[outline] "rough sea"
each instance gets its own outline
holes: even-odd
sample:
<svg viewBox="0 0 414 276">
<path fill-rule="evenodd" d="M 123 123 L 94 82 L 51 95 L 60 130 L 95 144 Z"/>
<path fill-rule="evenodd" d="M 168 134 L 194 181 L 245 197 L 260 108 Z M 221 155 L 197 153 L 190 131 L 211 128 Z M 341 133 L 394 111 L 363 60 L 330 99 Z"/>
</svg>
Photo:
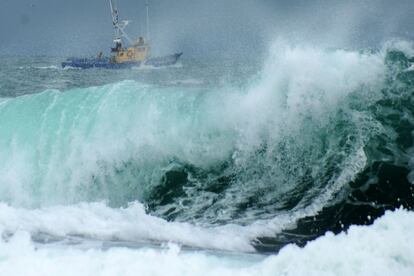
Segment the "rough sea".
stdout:
<svg viewBox="0 0 414 276">
<path fill-rule="evenodd" d="M 65 58 L 39 57 L 0 57 L 0 271 L 0 275 L 264 275 L 414 275 L 414 65 L 414 45 L 407 41 L 391 41 L 376 49 L 326 49 L 275 41 L 265 60 L 209 59 L 183 59 L 175 66 L 160 68 L 143 67 L 127 70 L 86 69 L 61 69 L 60 63 Z"/>
</svg>

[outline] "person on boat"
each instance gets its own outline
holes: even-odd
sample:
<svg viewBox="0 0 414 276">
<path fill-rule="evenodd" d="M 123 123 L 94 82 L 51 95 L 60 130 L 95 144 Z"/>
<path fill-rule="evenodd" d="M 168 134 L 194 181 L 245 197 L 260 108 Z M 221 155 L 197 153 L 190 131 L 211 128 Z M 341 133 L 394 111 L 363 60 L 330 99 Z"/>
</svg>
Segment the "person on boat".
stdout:
<svg viewBox="0 0 414 276">
<path fill-rule="evenodd" d="M 138 40 L 137 45 L 139 47 L 144 46 L 145 42 L 143 37 L 141 35 Z"/>
<path fill-rule="evenodd" d="M 102 51 L 98 53 L 97 58 L 98 59 L 102 59 L 103 55 L 103 52 Z"/>
<path fill-rule="evenodd" d="M 120 52 L 122 49 L 122 44 L 120 40 L 116 40 L 115 43 L 115 48 L 111 48 L 112 52 Z"/>
</svg>

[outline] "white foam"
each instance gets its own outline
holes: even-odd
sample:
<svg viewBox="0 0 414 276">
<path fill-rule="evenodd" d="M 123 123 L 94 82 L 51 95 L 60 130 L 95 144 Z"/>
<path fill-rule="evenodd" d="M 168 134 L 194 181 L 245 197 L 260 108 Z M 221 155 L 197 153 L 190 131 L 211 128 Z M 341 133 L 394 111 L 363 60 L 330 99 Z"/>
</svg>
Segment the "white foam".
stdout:
<svg viewBox="0 0 414 276">
<path fill-rule="evenodd" d="M 128 208 L 112 209 L 101 203 L 88 203 L 69 206 L 59 206 L 37 209 L 30 209 L 14 208 L 0 203 L 0 227 L 6 232 L 12 232 L 23 231 L 31 233 L 42 233 L 56 237 L 79 236 L 101 240 L 109 240 L 113 239 L 125 241 L 167 242 L 173 242 L 193 247 L 238 251 L 254 251 L 248 238 L 239 231 L 240 226 L 230 225 L 214 228 L 204 228 L 185 223 L 168 222 L 159 218 L 147 215 L 142 204 L 137 203 L 131 204 Z"/>
<path fill-rule="evenodd" d="M 56 65 L 47 65 L 43 66 L 33 66 L 35 67 L 29 66 L 19 66 L 18 69 L 23 70 L 28 69 L 32 69 L 32 68 L 36 69 L 45 70 L 51 70 L 51 69 L 53 70 L 60 69 L 60 67 Z"/>
<path fill-rule="evenodd" d="M 137 70 L 141 70 L 145 71 L 150 70 L 163 70 L 171 68 L 183 68 L 183 64 L 181 63 L 175 63 L 177 64 L 162 66 L 145 65 L 136 66 L 132 67 L 132 69 Z"/>
<path fill-rule="evenodd" d="M 414 236 L 414 213 L 402 210 L 398 210 L 394 212 L 387 212 L 385 216 L 379 219 L 371 226 L 352 226 L 347 233 L 342 233 L 336 236 L 329 233 L 308 244 L 303 249 L 290 245 L 281 250 L 279 254 L 267 257 L 238 254 L 227 254 L 211 252 L 181 250 L 177 245 L 170 244 L 164 249 L 157 249 L 144 247 L 139 249 L 121 248 L 111 248 L 107 250 L 103 250 L 94 246 L 83 248 L 76 246 L 62 246 L 58 245 L 40 246 L 30 241 L 29 233 L 23 230 L 16 233 L 8 242 L 0 241 L 0 275 L 33 276 L 75 275 L 79 276 L 88 275 L 135 275 L 184 275 L 279 275 L 294 276 L 305 275 L 385 275 L 396 275 L 411 276 L 414 272 L 414 248 L 413 244 Z"/>
<path fill-rule="evenodd" d="M 414 45 L 413 41 L 410 41 L 398 39 L 392 39 L 394 40 L 387 41 L 384 45 L 382 51 L 385 52 L 389 50 L 396 50 L 404 52 L 404 53 L 410 57 L 413 57 L 414 55 Z"/>
<path fill-rule="evenodd" d="M 34 67 L 37 69 L 59 69 L 61 68 L 55 65 L 50 65 L 48 66 L 40 66 Z"/>
<path fill-rule="evenodd" d="M 414 64 L 412 64 L 404 71 L 414 71 Z"/>
</svg>

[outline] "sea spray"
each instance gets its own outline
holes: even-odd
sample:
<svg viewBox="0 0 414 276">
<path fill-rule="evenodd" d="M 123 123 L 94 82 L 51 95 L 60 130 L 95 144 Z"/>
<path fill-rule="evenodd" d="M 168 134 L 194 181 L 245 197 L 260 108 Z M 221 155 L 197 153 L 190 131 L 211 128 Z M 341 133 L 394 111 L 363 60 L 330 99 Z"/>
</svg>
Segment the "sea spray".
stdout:
<svg viewBox="0 0 414 276">
<path fill-rule="evenodd" d="M 202 81 L 203 85 L 174 84 L 164 85 L 131 80 L 62 91 L 51 89 L 36 94 L 2 100 L 0 104 L 0 197 L 6 208 L 16 208 L 28 214 L 33 210 L 48 210 L 100 203 L 104 209 L 120 212 L 132 204 L 138 204 L 146 216 L 159 220 L 160 225 L 177 223 L 197 227 L 206 238 L 216 234 L 223 238 L 238 232 L 240 238 L 229 243 L 221 249 L 247 251 L 269 245 L 270 250 L 278 250 L 273 244 L 284 230 L 293 229 L 303 219 L 325 213 L 327 207 L 338 211 L 336 226 L 348 214 L 335 204 L 348 204 L 350 195 L 360 191 L 355 207 L 362 202 L 368 188 L 385 181 L 380 172 L 392 160 L 395 171 L 407 176 L 410 170 L 408 158 L 411 123 L 410 107 L 405 99 L 410 100 L 411 75 L 407 69 L 409 53 L 391 45 L 377 51 L 357 51 L 291 45 L 280 40 L 275 45 L 261 73 L 239 84 Z M 167 236 L 132 236 L 132 239 L 157 240 L 161 242 L 172 240 L 186 246 L 218 248 L 194 237 Z M 55 235 L 54 228 L 40 230 L 29 225 L 27 229 L 35 236 L 40 232 Z M 87 232 L 80 231 L 63 231 L 63 237 L 73 232 L 77 235 L 91 237 Z M 410 199 L 398 197 L 410 209 Z M 373 218 L 383 214 L 383 208 L 371 214 Z M 399 181 L 396 185 L 406 188 L 407 183 Z M 272 239 L 267 245 L 263 237 Z M 320 228 L 325 232 L 331 225 Z M 66 71 L 61 74 L 80 74 Z M 124 240 L 130 236 L 115 237 Z M 374 202 L 383 200 L 379 196 Z"/>
</svg>

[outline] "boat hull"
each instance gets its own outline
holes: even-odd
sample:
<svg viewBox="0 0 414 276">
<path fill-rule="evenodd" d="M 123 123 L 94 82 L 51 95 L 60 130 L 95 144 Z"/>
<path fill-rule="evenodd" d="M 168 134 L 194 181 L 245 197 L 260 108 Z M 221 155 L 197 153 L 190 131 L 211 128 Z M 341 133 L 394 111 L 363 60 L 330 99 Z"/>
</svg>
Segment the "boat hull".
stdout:
<svg viewBox="0 0 414 276">
<path fill-rule="evenodd" d="M 181 57 L 182 53 L 176 53 L 176 54 L 160 57 L 156 57 L 152 58 L 142 61 L 134 61 L 119 63 L 115 63 L 111 62 L 109 58 L 100 58 L 102 59 L 94 58 L 70 58 L 61 64 L 63 68 L 73 68 L 88 69 L 93 68 L 116 69 L 125 69 L 142 66 L 149 66 L 158 67 L 174 65 L 178 60 Z"/>
</svg>

